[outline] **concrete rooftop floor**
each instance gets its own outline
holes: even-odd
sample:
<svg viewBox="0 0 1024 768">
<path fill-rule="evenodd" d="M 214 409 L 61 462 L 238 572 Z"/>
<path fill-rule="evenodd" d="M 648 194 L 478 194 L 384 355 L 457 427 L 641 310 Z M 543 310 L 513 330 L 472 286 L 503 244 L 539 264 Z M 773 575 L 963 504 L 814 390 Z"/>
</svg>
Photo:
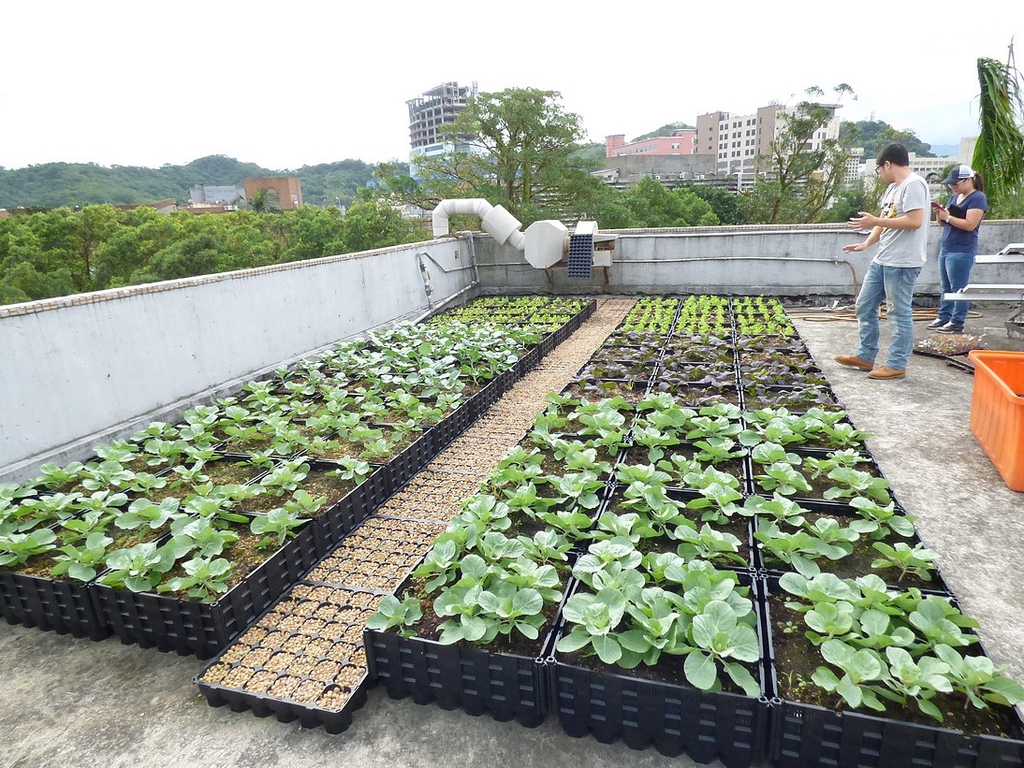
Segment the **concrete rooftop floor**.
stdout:
<svg viewBox="0 0 1024 768">
<path fill-rule="evenodd" d="M 0 766 L 177 766 L 437 766 L 454 764 L 468 766 L 692 766 L 686 758 L 669 759 L 650 749 L 641 752 L 564 735 L 554 716 L 536 730 L 390 698 L 375 688 L 347 731 L 338 736 L 237 712 L 210 707 L 191 681 L 208 662 L 123 645 L 116 639 L 94 642 L 0 623 Z M 969 430 L 972 376 L 937 359 L 914 355 L 905 381 L 877 382 L 832 362 L 832 355 L 856 350 L 856 323 L 797 320 L 796 325 L 857 427 L 876 433 L 868 443 L 900 502 L 917 518 L 924 543 L 940 552 L 942 574 L 967 611 L 981 622 L 980 634 L 990 655 L 1024 683 L 1024 494 L 1010 492 Z M 984 335 L 987 348 L 1024 351 L 1024 340 L 1007 338 L 1003 325 L 1010 308 L 985 308 L 968 322 L 968 332 Z M 917 323 L 917 337 L 925 336 L 924 323 Z"/>
</svg>

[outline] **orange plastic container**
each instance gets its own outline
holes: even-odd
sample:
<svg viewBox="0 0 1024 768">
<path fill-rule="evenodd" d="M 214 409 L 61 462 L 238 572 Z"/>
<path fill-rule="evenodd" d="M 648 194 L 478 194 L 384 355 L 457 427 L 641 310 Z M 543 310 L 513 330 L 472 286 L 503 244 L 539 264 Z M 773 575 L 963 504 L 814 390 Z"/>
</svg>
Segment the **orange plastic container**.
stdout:
<svg viewBox="0 0 1024 768">
<path fill-rule="evenodd" d="M 1024 493 L 1024 352 L 974 350 L 969 352 L 969 357 L 975 366 L 975 372 L 970 421 L 971 430 L 1011 490 Z"/>
</svg>

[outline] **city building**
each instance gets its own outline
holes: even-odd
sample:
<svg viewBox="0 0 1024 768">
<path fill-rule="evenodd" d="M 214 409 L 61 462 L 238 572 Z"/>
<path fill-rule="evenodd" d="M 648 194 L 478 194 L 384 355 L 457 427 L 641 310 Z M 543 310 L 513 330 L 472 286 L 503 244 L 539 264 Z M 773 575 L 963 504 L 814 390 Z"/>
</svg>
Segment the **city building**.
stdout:
<svg viewBox="0 0 1024 768">
<path fill-rule="evenodd" d="M 919 156 L 913 152 L 909 152 L 910 169 L 923 178 L 933 187 L 939 187 L 947 169 L 951 166 L 965 161 L 954 156 L 928 157 Z M 866 186 L 870 187 L 874 185 L 877 179 L 877 171 L 873 157 L 864 163 L 864 178 Z"/>
<path fill-rule="evenodd" d="M 947 168 L 960 162 L 957 156 L 927 157 L 920 157 L 913 153 L 909 153 L 911 169 L 931 184 L 941 183 L 945 176 L 945 172 Z"/>
<path fill-rule="evenodd" d="M 863 180 L 864 176 L 864 149 L 861 147 L 851 148 L 850 153 L 844 166 L 843 179 L 843 186 L 849 186 Z"/>
<path fill-rule="evenodd" d="M 477 86 L 474 81 L 470 87 L 460 87 L 456 81 L 449 81 L 424 92 L 421 96 L 406 101 L 409 112 L 410 145 L 413 150 L 426 148 L 440 142 L 438 132 L 442 126 L 452 123 L 458 114 L 477 93 Z"/>
<path fill-rule="evenodd" d="M 767 154 L 770 142 L 777 134 L 777 113 L 784 108 L 780 105 L 769 105 L 758 109 L 755 113 L 737 116 L 722 110 L 697 116 L 696 154 L 716 157 L 716 170 L 726 174 L 732 174 L 755 170 L 755 159 L 758 154 Z"/>
<path fill-rule="evenodd" d="M 475 81 L 468 87 L 461 86 L 455 81 L 449 81 L 441 84 L 408 101 L 410 142 L 410 175 L 416 176 L 417 159 L 435 157 L 454 151 L 468 151 L 468 146 L 444 141 L 440 135 L 440 128 L 453 122 L 458 114 L 477 93 L 477 85 Z"/>
<path fill-rule="evenodd" d="M 683 128 L 674 130 L 667 137 L 657 137 L 626 143 L 624 134 L 609 135 L 605 137 L 606 158 L 617 157 L 637 154 L 656 155 L 691 155 L 696 153 L 696 128 Z"/>
<path fill-rule="evenodd" d="M 973 162 L 973 158 L 978 138 L 976 135 L 969 137 L 961 137 L 959 145 L 958 159 L 959 163 L 971 165 Z"/>
<path fill-rule="evenodd" d="M 639 153 L 606 157 L 604 161 L 605 168 L 592 174 L 611 186 L 621 189 L 628 188 L 644 178 L 651 178 L 670 188 L 689 183 L 717 183 L 718 179 L 715 170 L 715 161 L 711 157 L 692 154 L 669 155 L 650 153 Z M 722 183 L 725 177 L 721 176 Z"/>
<path fill-rule="evenodd" d="M 277 196 L 281 210 L 290 210 L 300 207 L 303 203 L 300 178 L 292 177 L 271 177 L 267 178 L 259 178 L 245 179 L 243 184 L 245 200 L 252 201 L 257 192 L 265 188 L 273 191 Z"/>
<path fill-rule="evenodd" d="M 758 155 L 768 155 L 772 141 L 780 135 L 786 124 L 786 109 L 784 105 L 774 104 L 758 108 L 756 113 L 737 115 L 722 111 L 707 113 L 697 117 L 696 154 L 716 157 L 718 172 L 730 175 L 750 174 L 750 184 L 757 170 L 756 159 Z M 836 104 L 833 108 L 833 118 L 816 133 L 811 142 L 811 150 L 819 149 L 826 140 L 838 138 L 840 121 L 835 114 Z"/>
<path fill-rule="evenodd" d="M 201 204 L 226 205 L 234 204 L 238 199 L 243 198 L 244 192 L 234 185 L 221 185 L 197 184 L 189 189 L 189 201 L 193 204 Z"/>
</svg>

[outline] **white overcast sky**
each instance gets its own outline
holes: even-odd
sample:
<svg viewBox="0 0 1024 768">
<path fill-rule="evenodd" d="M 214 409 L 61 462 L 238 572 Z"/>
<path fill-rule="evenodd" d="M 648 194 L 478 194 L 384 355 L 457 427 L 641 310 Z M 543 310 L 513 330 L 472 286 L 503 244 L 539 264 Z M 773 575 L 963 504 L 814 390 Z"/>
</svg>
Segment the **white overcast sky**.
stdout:
<svg viewBox="0 0 1024 768">
<path fill-rule="evenodd" d="M 1024 29 L 1021 0 L 993 0 L 975 5 L 951 1 L 851 4 L 828 1 L 587 3 L 531 0 L 434 3 L 406 0 L 161 3 L 145 0 L 25 0 L 0 7 L 0 166 L 10 169 L 56 161 L 159 167 L 218 153 L 278 171 L 354 157 L 371 163 L 408 157 L 408 100 L 443 81 L 476 82 L 485 93 L 521 86 L 561 92 L 564 109 L 578 113 L 591 142 L 621 132 L 628 139 L 676 120 L 693 124 L 698 114 L 721 109 L 743 115 L 772 102 L 795 104 L 808 86 L 848 83 L 858 95 L 840 113 L 845 120 L 878 119 L 913 131 L 930 144 L 956 144 L 963 135 L 977 135 L 978 102 L 977 57 L 1005 60 L 1012 35 Z"/>
</svg>

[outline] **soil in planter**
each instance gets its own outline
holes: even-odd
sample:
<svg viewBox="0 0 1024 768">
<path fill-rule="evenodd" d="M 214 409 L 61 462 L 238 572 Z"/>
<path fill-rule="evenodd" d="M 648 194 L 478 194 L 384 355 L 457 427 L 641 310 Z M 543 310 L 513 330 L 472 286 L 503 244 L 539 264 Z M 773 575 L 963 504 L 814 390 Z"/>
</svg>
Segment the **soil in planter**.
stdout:
<svg viewBox="0 0 1024 768">
<path fill-rule="evenodd" d="M 887 583 L 905 590 L 914 587 L 922 589 L 945 589 L 938 576 L 931 580 L 925 580 L 909 572 L 900 580 L 898 568 L 872 569 L 872 562 L 883 555 L 872 547 L 876 540 L 865 534 L 852 543 L 853 549 L 851 553 L 837 560 L 821 557 L 816 561 L 821 571 L 836 574 L 839 578 L 850 579 L 870 573 L 877 575 Z M 830 518 L 836 520 L 840 526 L 846 527 L 853 518 L 809 512 L 803 515 L 808 524 L 813 525 L 819 518 Z M 787 571 L 792 570 L 790 566 L 772 557 L 767 550 L 762 550 L 766 565 L 773 570 Z M 913 547 L 919 540 L 915 537 L 905 538 L 894 534 L 881 540 L 891 545 L 901 541 Z"/>
<path fill-rule="evenodd" d="M 668 391 L 680 405 L 696 409 L 712 405 L 723 403 L 738 405 L 740 396 L 738 390 L 734 388 L 724 388 L 720 389 L 704 387 L 693 387 L 677 386 L 662 382 L 656 378 L 652 383 L 652 393 L 656 394 L 662 391 Z"/>
<path fill-rule="evenodd" d="M 225 582 L 229 591 L 270 557 L 278 548 L 274 539 L 266 543 L 266 537 L 254 534 L 246 530 L 235 527 L 231 529 L 239 535 L 239 539 L 226 547 L 220 556 L 233 562 L 233 567 Z M 163 578 L 161 583 L 166 584 L 171 579 L 178 577 L 188 577 L 183 567 L 183 561 L 179 561 Z M 186 601 L 196 600 L 188 596 L 186 591 L 160 593 L 166 596 Z M 224 592 L 203 601 L 206 602 L 216 602 Z"/>
<path fill-rule="evenodd" d="M 803 499 L 820 500 L 825 500 L 825 491 L 834 487 L 838 487 L 834 481 L 830 479 L 824 474 L 817 477 L 812 477 L 812 471 L 809 467 L 797 466 L 797 471 L 801 473 L 812 489 L 808 491 L 800 491 L 788 497 L 796 501 Z M 758 474 L 765 474 L 768 467 L 754 462 L 753 469 L 755 491 L 761 495 L 770 496 L 772 492 L 763 490 L 757 478 Z M 854 469 L 867 473 L 874 477 L 880 477 L 878 466 L 874 462 L 870 461 L 857 464 Z M 841 504 L 848 504 L 849 499 L 840 499 L 829 500 Z"/>
<path fill-rule="evenodd" d="M 803 412 L 814 406 L 828 411 L 841 410 L 842 406 L 837 403 L 834 396 L 828 387 L 821 387 L 816 393 L 813 389 L 804 388 L 789 390 L 778 390 L 758 391 L 756 387 L 746 387 L 744 396 L 746 408 L 752 410 L 767 408 L 785 407 L 794 412 Z"/>
<path fill-rule="evenodd" d="M 808 352 L 777 350 L 765 349 L 767 350 L 743 350 L 739 352 L 739 361 L 742 371 L 750 371 L 759 369 L 767 365 L 782 363 L 795 370 L 820 374 L 820 370 Z"/>
<path fill-rule="evenodd" d="M 712 466 L 719 471 L 733 476 L 739 481 L 741 489 L 745 477 L 744 466 L 740 458 L 721 462 L 701 462 L 701 471 L 708 466 Z M 680 456 L 690 460 L 701 450 L 687 443 L 680 443 L 675 446 L 661 446 L 665 454 L 659 461 L 663 460 L 671 462 L 672 456 Z M 623 463 L 629 465 L 647 465 L 653 463 L 656 467 L 658 462 L 650 462 L 648 446 L 635 446 L 627 452 Z M 686 488 L 681 476 L 671 471 L 666 472 L 672 476 L 671 487 Z M 734 450 L 743 448 L 737 444 Z"/>
<path fill-rule="evenodd" d="M 647 388 L 647 381 L 641 382 L 620 381 L 589 379 L 571 383 L 563 390 L 562 394 L 597 402 L 608 398 L 621 397 L 630 403 L 636 403 L 643 399 Z"/>
<path fill-rule="evenodd" d="M 246 462 L 216 461 L 206 463 L 203 468 L 203 473 L 208 475 L 213 485 L 243 485 L 262 473 L 262 469 Z"/>
<path fill-rule="evenodd" d="M 354 480 L 346 480 L 336 477 L 329 477 L 326 470 L 312 469 L 299 486 L 315 498 L 326 497 L 326 501 L 318 513 L 322 514 L 326 509 L 350 493 L 357 485 Z"/>
<path fill-rule="evenodd" d="M 229 460 L 207 462 L 200 471 L 209 478 L 208 482 L 214 486 L 229 485 L 244 485 L 263 472 L 262 469 L 246 463 L 235 463 Z M 143 493 L 129 493 L 129 501 L 144 498 L 158 504 L 165 499 L 173 497 L 183 499 L 194 493 L 194 483 L 180 479 L 176 473 L 171 472 L 164 476 L 167 481 L 166 487 L 149 489 Z"/>
<path fill-rule="evenodd" d="M 74 581 L 66 575 L 62 577 L 54 576 L 51 571 L 56 564 L 55 556 L 61 554 L 58 548 L 64 544 L 59 538 L 60 534 L 58 531 L 58 539 L 55 543 L 56 547 L 54 550 L 33 556 L 20 565 L 14 565 L 0 568 L 0 571 L 7 571 L 16 573 L 21 575 L 52 579 L 56 581 Z M 104 568 L 102 562 L 95 565 L 97 574 L 103 572 Z"/>
<path fill-rule="evenodd" d="M 582 651 L 569 653 L 557 652 L 555 657 L 562 663 L 591 670 L 599 673 L 619 675 L 693 689 L 693 687 L 686 679 L 684 671 L 685 656 L 677 656 L 662 654 L 657 664 L 651 666 L 642 663 L 632 669 L 625 669 L 613 664 L 604 664 L 597 655 L 586 656 Z M 736 685 L 719 664 L 717 674 L 723 692 L 746 696 L 745 692 Z M 747 669 L 756 681 L 762 679 L 757 664 L 738 662 Z"/>
<path fill-rule="evenodd" d="M 739 539 L 740 545 L 735 553 L 724 553 L 713 559 L 717 566 L 750 567 L 749 533 L 746 518 L 737 518 L 725 523 L 719 523 L 701 520 L 701 511 L 682 510 L 684 517 L 694 523 L 698 531 L 706 524 L 712 529 L 718 532 L 731 534 Z M 653 538 L 643 539 L 635 546 L 644 555 L 654 552 L 659 553 L 676 553 L 681 541 L 665 536 Z M 626 514 L 632 511 L 627 507 L 612 506 L 608 511 L 617 514 Z M 727 555 L 734 554 L 743 561 L 741 562 Z"/>
<path fill-rule="evenodd" d="M 331 506 L 348 494 L 357 484 L 352 480 L 344 480 L 340 478 L 327 476 L 328 470 L 311 469 L 299 487 L 315 498 L 325 497 L 326 501 L 312 517 L 317 517 L 321 515 Z M 255 512 L 262 512 L 283 506 L 293 496 L 289 491 L 281 495 L 266 493 L 253 497 L 242 502 L 242 506 L 246 511 Z"/>
<path fill-rule="evenodd" d="M 527 658 L 536 658 L 541 652 L 551 624 L 557 613 L 559 605 L 546 603 L 543 612 L 547 620 L 540 628 L 538 639 L 532 640 L 513 630 L 509 635 L 498 634 L 490 644 L 482 645 L 461 641 L 453 644 L 457 647 L 481 649 L 491 653 L 509 654 Z M 439 592 L 429 596 L 422 586 L 426 583 L 422 579 L 409 578 L 396 597 L 401 600 L 411 597 L 421 602 L 422 618 L 408 628 L 418 637 L 439 643 L 440 626 L 451 617 L 438 617 L 433 610 L 433 604 Z"/>
<path fill-rule="evenodd" d="M 839 713 L 850 710 L 843 699 L 820 688 L 811 681 L 811 676 L 818 667 L 827 666 L 819 651 L 803 634 L 807 630 L 801 613 L 786 608 L 784 596 L 774 595 L 769 597 L 772 639 L 774 648 L 778 693 L 784 699 L 824 707 Z M 886 708 L 884 713 L 866 708 L 855 710 L 861 714 L 877 717 L 884 717 L 926 726 L 950 729 L 969 734 L 982 734 L 1018 739 L 1022 737 L 1017 718 L 1011 708 L 990 704 L 987 709 L 974 708 L 964 696 L 956 694 L 938 694 L 931 700 L 945 716 L 941 723 L 919 711 L 915 703 L 910 702 L 905 706 L 882 699 Z M 787 634 L 785 629 L 797 628 Z"/>
</svg>

